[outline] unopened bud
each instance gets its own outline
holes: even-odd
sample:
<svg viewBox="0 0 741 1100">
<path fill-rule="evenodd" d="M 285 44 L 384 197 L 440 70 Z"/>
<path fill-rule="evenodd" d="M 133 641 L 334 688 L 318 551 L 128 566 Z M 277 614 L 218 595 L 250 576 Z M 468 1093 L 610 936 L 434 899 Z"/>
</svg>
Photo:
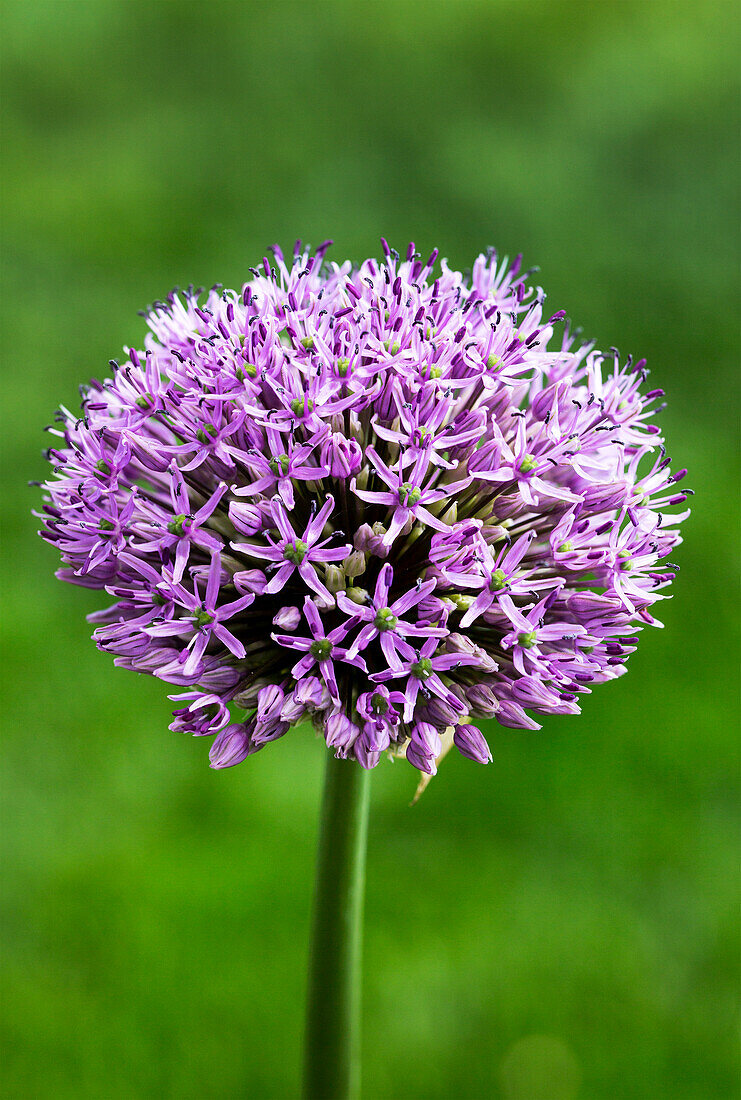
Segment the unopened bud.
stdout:
<svg viewBox="0 0 741 1100">
<path fill-rule="evenodd" d="M 484 685 L 478 684 L 465 688 L 465 697 L 471 712 L 476 718 L 485 718 L 492 717 L 499 709 L 499 703 L 491 689 Z"/>
<path fill-rule="evenodd" d="M 498 666 L 491 656 L 481 647 L 471 641 L 468 637 L 454 631 L 448 637 L 446 641 L 447 652 L 459 654 L 474 658 L 475 664 L 471 663 L 474 667 L 487 672 L 495 672 Z"/>
<path fill-rule="evenodd" d="M 355 603 L 359 605 L 364 605 L 368 603 L 370 599 L 370 593 L 365 588 L 354 586 L 349 586 L 346 591 L 346 596 Z"/>
<path fill-rule="evenodd" d="M 268 683 L 263 677 L 254 681 L 242 691 L 237 693 L 234 697 L 234 703 L 238 706 L 246 709 L 250 709 L 256 705 L 259 692 Z"/>
<path fill-rule="evenodd" d="M 435 758 L 440 755 L 442 748 L 442 744 L 440 736 L 437 730 L 431 723 L 425 722 L 418 722 L 413 728 L 411 734 L 412 743 L 416 746 L 419 751 Z"/>
<path fill-rule="evenodd" d="M 372 529 L 369 525 L 364 523 L 357 530 L 354 536 L 353 543 L 357 551 L 362 552 L 369 552 L 369 542 L 373 537 L 374 534 Z"/>
<path fill-rule="evenodd" d="M 368 721 L 364 725 L 361 737 L 362 743 L 368 752 L 380 752 L 385 750 L 389 747 L 390 741 L 390 733 L 388 725 L 384 722 L 372 721 Z"/>
<path fill-rule="evenodd" d="M 349 578 L 354 578 L 361 575 L 366 570 L 366 559 L 365 554 L 356 549 L 343 561 L 342 566 L 345 576 Z"/>
<path fill-rule="evenodd" d="M 367 737 L 364 731 L 360 735 L 356 740 L 354 746 L 354 754 L 357 761 L 364 769 L 369 770 L 373 768 L 377 765 L 381 750 L 374 747 L 376 742 L 375 739 Z M 388 738 L 387 736 L 384 748 L 388 746 Z"/>
<path fill-rule="evenodd" d="M 243 761 L 254 749 L 250 736 L 249 727 L 241 724 L 234 724 L 226 727 L 218 734 L 211 747 L 209 755 L 210 767 L 214 769 L 221 769 L 233 766 Z"/>
<path fill-rule="evenodd" d="M 330 433 L 321 444 L 320 453 L 321 464 L 328 466 L 331 476 L 336 478 L 345 479 L 356 473 L 360 468 L 362 461 L 362 449 L 356 440 L 348 438 L 341 433 Z"/>
<path fill-rule="evenodd" d="M 437 771 L 436 763 L 434 756 L 429 755 L 420 749 L 418 745 L 411 739 L 406 748 L 406 756 L 408 761 L 419 770 L 429 775 L 435 775 Z"/>
<path fill-rule="evenodd" d="M 474 725 L 464 724 L 456 727 L 454 732 L 453 741 L 460 752 L 467 757 L 479 763 L 486 764 L 493 759 L 487 743 L 480 731 Z"/>
<path fill-rule="evenodd" d="M 284 606 L 277 612 L 272 621 L 274 625 L 281 630 L 292 631 L 296 630 L 301 620 L 301 613 L 297 606 Z"/>
<path fill-rule="evenodd" d="M 298 682 L 294 691 L 294 695 L 297 701 L 306 706 L 316 708 L 324 707 L 329 702 L 329 694 L 327 689 L 323 683 L 316 677 L 309 676 L 303 678 Z"/>
<path fill-rule="evenodd" d="M 229 506 L 229 517 L 237 531 L 247 536 L 256 534 L 262 529 L 264 522 L 264 513 L 260 508 L 252 504 L 236 502 L 232 502 Z"/>
<path fill-rule="evenodd" d="M 337 755 L 345 755 L 352 746 L 359 733 L 359 728 L 340 712 L 336 712 L 328 717 L 324 725 L 325 737 L 327 745 L 337 750 Z"/>
<path fill-rule="evenodd" d="M 474 596 L 461 593 L 446 593 L 446 599 L 450 600 L 459 611 L 467 611 L 475 601 L 475 597 Z"/>
<path fill-rule="evenodd" d="M 252 740 L 254 745 L 258 748 L 265 744 L 276 740 L 285 735 L 290 727 L 289 723 L 276 718 L 276 720 L 263 724 L 257 724 Z"/>
<path fill-rule="evenodd" d="M 241 594 L 254 593 L 258 595 L 263 594 L 267 581 L 266 577 L 263 571 L 259 569 L 251 569 L 236 572 L 233 576 L 233 581 L 236 588 Z"/>
<path fill-rule="evenodd" d="M 325 584 L 331 593 L 336 593 L 345 588 L 345 576 L 342 568 L 334 564 L 330 564 L 325 567 Z"/>
<path fill-rule="evenodd" d="M 283 704 L 280 715 L 281 721 L 293 724 L 300 720 L 304 716 L 307 708 L 295 698 L 295 694 L 288 695 Z"/>
</svg>

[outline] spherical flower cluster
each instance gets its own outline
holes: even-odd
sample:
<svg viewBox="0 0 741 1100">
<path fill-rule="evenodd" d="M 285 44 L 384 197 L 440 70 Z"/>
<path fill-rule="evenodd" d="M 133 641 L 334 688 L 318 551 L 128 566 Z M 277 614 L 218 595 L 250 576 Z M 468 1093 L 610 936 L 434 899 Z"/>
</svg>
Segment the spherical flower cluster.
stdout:
<svg viewBox="0 0 741 1100">
<path fill-rule="evenodd" d="M 468 757 L 486 763 L 491 752 L 475 721 L 494 717 L 504 726 L 539 728 L 532 715 L 577 714 L 580 696 L 597 683 L 620 675 L 675 567 L 662 561 L 681 540 L 675 525 L 687 515 L 666 512 L 687 498 L 673 487 L 687 471 L 672 474 L 654 417 L 662 390 L 640 393 L 646 364 L 600 353 L 568 333 L 553 337 L 564 313 L 542 320 L 543 292 L 526 286 L 527 273 L 489 253 L 478 257 L 468 278 L 409 249 L 404 261 L 384 243 L 384 262 L 326 264 L 326 244 L 312 255 L 298 244 L 290 267 L 277 247 L 241 291 L 176 292 L 150 308 L 144 351 L 130 350 L 108 379 L 84 387 L 81 418 L 61 409 L 41 532 L 62 555 L 61 579 L 109 593 L 114 605 L 92 615 L 96 644 L 124 668 L 150 673 L 181 689 L 171 729 L 212 736 L 211 766 L 230 767 L 309 718 L 336 753 L 371 768 L 388 749 L 433 775 L 446 738 Z"/>
</svg>

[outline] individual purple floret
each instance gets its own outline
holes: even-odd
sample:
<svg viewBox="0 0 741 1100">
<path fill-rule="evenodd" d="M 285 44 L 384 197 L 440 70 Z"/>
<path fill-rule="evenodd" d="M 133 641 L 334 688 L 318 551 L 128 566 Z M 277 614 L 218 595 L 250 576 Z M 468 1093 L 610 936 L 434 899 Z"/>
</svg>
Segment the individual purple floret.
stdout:
<svg viewBox="0 0 741 1100">
<path fill-rule="evenodd" d="M 661 389 L 641 394 L 646 362 L 599 352 L 571 335 L 561 312 L 542 318 L 544 292 L 527 286 L 519 262 L 498 261 L 494 251 L 478 257 L 468 278 L 409 247 L 404 260 L 384 243 L 384 261 L 367 260 L 357 268 L 325 262 L 328 242 L 312 254 L 297 243 L 290 265 L 277 248 L 240 290 L 178 291 L 150 308 L 144 350 L 127 349 L 124 362 L 84 389 L 81 418 L 63 408 L 58 415 L 40 532 L 61 554 L 60 579 L 108 593 L 116 602 L 91 616 L 96 641 L 120 666 L 154 675 L 181 689 L 171 729 L 215 737 L 209 758 L 214 769 L 234 766 L 302 721 L 312 721 L 335 753 L 373 768 L 386 750 L 431 776 L 450 740 L 466 757 L 485 764 L 492 754 L 476 723 L 494 717 L 504 726 L 537 729 L 536 715 L 573 715 L 594 684 L 619 676 L 678 567 L 665 560 L 680 540 L 685 469 L 672 475 L 656 418 Z"/>
<path fill-rule="evenodd" d="M 271 634 L 272 640 L 280 646 L 296 650 L 305 655 L 296 661 L 291 670 L 292 677 L 298 681 L 311 672 L 318 670 L 330 693 L 332 699 L 337 705 L 342 703 L 335 672 L 334 662 L 345 662 L 366 671 L 364 660 L 338 645 L 359 621 L 357 616 L 346 619 L 332 630 L 328 630 L 323 624 L 314 601 L 307 596 L 304 603 L 304 614 L 311 632 L 309 636 Z"/>
<path fill-rule="evenodd" d="M 318 577 L 317 567 L 344 559 L 353 548 L 347 545 L 332 549 L 325 548 L 333 536 L 321 540 L 321 534 L 334 508 L 334 499 L 330 496 L 318 514 L 310 520 L 300 537 L 296 533 L 281 501 L 276 499 L 272 502 L 271 515 L 280 538 L 275 543 L 268 534 L 269 545 L 233 542 L 233 549 L 246 555 L 265 559 L 272 563 L 268 568 L 277 570 L 271 580 L 262 588 L 265 594 L 279 593 L 283 590 L 288 579 L 297 571 L 307 587 L 331 604 L 334 598 Z"/>
</svg>

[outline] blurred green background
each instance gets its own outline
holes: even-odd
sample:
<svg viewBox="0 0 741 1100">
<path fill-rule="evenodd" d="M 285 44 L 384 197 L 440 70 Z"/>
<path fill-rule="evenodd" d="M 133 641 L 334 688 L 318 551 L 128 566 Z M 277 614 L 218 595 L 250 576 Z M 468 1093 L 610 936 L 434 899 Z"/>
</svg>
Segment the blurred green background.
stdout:
<svg viewBox="0 0 741 1100">
<path fill-rule="evenodd" d="M 385 764 L 373 776 L 367 915 L 364 1051 L 366 1099 L 727 1100 L 737 1087 L 733 1009 L 737 987 L 737 788 L 734 390 L 738 373 L 738 7 L 735 3 L 615 2 L 237 3 L 26 0 L 3 9 L 3 444 L 4 901 L 3 1088 L 7 1097 L 109 1100 L 247 1097 L 284 1100 L 297 1094 L 308 928 L 323 750 L 310 734 L 299 731 L 231 772 L 209 771 L 206 743 L 172 734 L 164 685 L 117 670 L 92 646 L 84 616 L 101 597 L 56 582 L 54 553 L 36 537 L 28 479 L 45 477 L 42 428 L 59 402 L 75 407 L 78 385 L 144 334 L 136 311 L 177 284 L 240 284 L 269 243 L 335 238 L 334 258 L 378 255 L 381 234 L 401 249 L 410 238 L 465 267 L 488 243 L 539 265 L 553 310 L 562 307 L 603 345 L 644 355 L 671 403 L 664 416 L 671 452 L 697 494 L 664 631 L 647 632 L 628 676 L 586 699 L 582 718 L 548 720 L 542 733 L 489 729 L 495 763 L 485 769 L 451 755 L 418 806 L 408 807 L 415 779 L 408 766 Z"/>
</svg>

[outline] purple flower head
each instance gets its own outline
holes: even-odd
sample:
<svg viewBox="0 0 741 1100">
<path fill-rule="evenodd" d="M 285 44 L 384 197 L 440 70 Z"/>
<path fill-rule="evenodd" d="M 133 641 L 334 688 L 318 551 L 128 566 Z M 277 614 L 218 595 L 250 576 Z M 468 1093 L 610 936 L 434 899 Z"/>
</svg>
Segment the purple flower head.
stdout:
<svg viewBox="0 0 741 1100">
<path fill-rule="evenodd" d="M 84 389 L 81 416 L 60 410 L 48 455 L 55 471 L 45 487 L 41 533 L 62 556 L 61 579 L 107 593 L 112 603 L 91 616 L 96 643 L 122 667 L 154 675 L 179 689 L 172 729 L 212 737 L 211 767 L 230 767 L 284 734 L 297 722 L 311 720 L 334 751 L 370 768 L 389 750 L 430 775 L 450 739 L 464 756 L 484 763 L 492 756 L 474 721 L 491 717 L 503 726 L 537 729 L 537 716 L 578 714 L 580 697 L 598 683 L 622 675 L 644 625 L 651 625 L 677 567 L 666 560 L 681 541 L 678 526 L 687 516 L 683 468 L 673 475 L 655 419 L 660 390 L 645 390 L 646 364 L 598 352 L 566 331 L 555 335 L 564 315 L 542 316 L 543 292 L 528 287 L 519 267 L 488 253 L 475 260 L 470 279 L 409 249 L 404 260 L 385 245 L 382 261 L 325 266 L 326 245 L 313 255 L 297 246 L 291 264 L 278 251 L 238 290 L 174 293 L 151 308 L 143 351 L 130 350 L 108 377 Z"/>
</svg>

